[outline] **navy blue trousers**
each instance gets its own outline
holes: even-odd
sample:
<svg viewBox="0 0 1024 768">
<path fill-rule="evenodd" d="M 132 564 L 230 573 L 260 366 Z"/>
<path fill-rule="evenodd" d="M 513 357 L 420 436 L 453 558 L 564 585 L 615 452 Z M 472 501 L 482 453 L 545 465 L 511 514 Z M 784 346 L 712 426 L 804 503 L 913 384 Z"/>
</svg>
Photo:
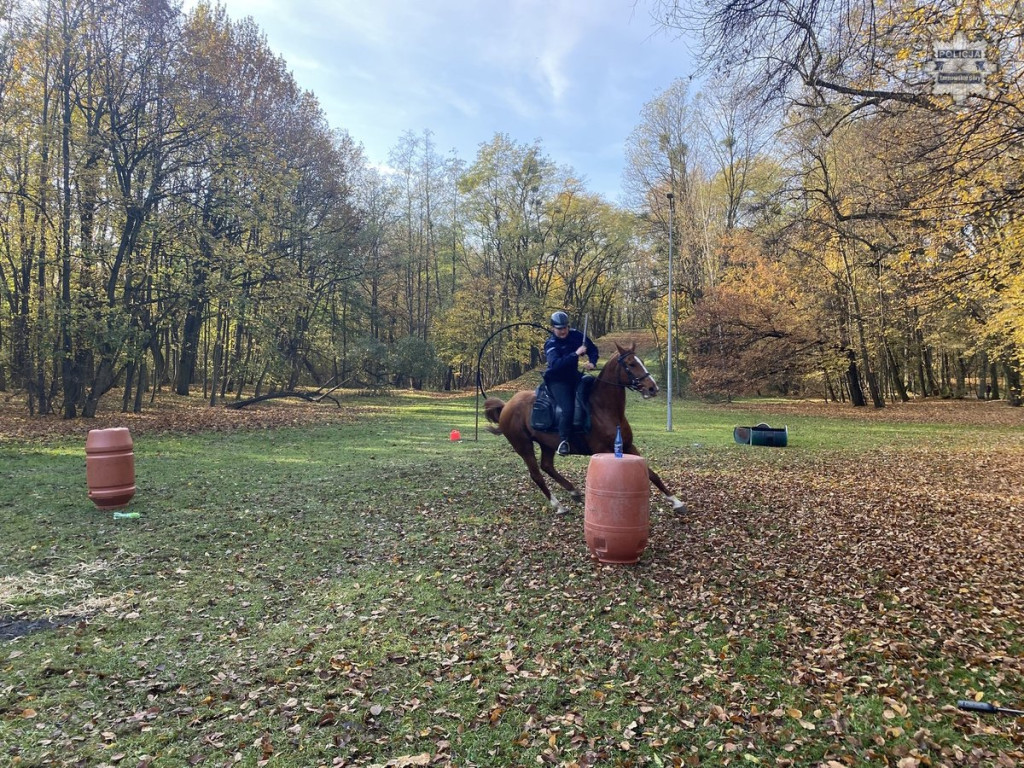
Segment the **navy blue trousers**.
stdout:
<svg viewBox="0 0 1024 768">
<path fill-rule="evenodd" d="M 553 398 L 560 408 L 560 413 L 558 417 L 558 431 L 561 440 L 570 441 L 573 433 L 573 420 L 575 405 L 575 394 L 577 387 L 577 381 L 549 381 L 547 384 Z"/>
</svg>

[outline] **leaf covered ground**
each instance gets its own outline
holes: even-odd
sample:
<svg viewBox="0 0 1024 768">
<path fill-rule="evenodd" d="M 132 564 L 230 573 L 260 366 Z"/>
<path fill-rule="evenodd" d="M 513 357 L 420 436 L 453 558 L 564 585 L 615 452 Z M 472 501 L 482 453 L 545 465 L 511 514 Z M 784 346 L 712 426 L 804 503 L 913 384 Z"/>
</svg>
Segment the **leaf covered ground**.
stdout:
<svg viewBox="0 0 1024 768">
<path fill-rule="evenodd" d="M 128 427 L 133 436 L 168 433 L 181 434 L 216 431 L 259 430 L 341 423 L 352 420 L 354 414 L 373 406 L 359 404 L 365 398 L 351 397 L 343 409 L 327 399 L 315 404 L 300 400 L 283 399 L 268 401 L 241 409 L 206 406 L 203 399 L 195 395 L 183 398 L 166 394 L 154 402 L 145 404 L 141 413 L 123 413 L 117 410 L 115 402 L 104 403 L 106 407 L 93 419 L 64 419 L 54 414 L 29 416 L 23 397 L 0 392 L 0 443 L 7 441 L 41 442 L 79 436 L 84 440 L 89 430 L 116 427 Z"/>
<path fill-rule="evenodd" d="M 83 505 L 77 440 L 84 425 L 48 419 L 3 421 L 0 529 L 10 553 L 0 565 L 0 615 L 32 624 L 30 632 L 0 642 L 0 745 L 17 765 L 551 765 L 1006 766 L 1024 763 L 1024 721 L 959 712 L 956 700 L 971 698 L 1017 708 L 1024 702 L 1021 572 L 1024 565 L 1024 412 L 995 403 L 917 403 L 873 412 L 830 404 L 789 402 L 679 407 L 674 433 L 664 433 L 663 413 L 629 405 L 650 460 L 691 508 L 683 518 L 652 498 L 650 544 L 637 566 L 597 565 L 583 546 L 583 513 L 554 519 L 503 441 L 489 435 L 453 444 L 446 438 L 452 425 L 472 434 L 472 401 L 423 397 L 390 404 L 357 397 L 335 406 L 275 403 L 248 414 L 206 409 L 131 420 L 139 476 L 138 521 L 116 521 Z M 778 449 L 734 445 L 726 425 L 761 421 L 790 424 L 790 446 Z M 571 456 L 564 465 L 582 485 L 587 460 Z"/>
</svg>

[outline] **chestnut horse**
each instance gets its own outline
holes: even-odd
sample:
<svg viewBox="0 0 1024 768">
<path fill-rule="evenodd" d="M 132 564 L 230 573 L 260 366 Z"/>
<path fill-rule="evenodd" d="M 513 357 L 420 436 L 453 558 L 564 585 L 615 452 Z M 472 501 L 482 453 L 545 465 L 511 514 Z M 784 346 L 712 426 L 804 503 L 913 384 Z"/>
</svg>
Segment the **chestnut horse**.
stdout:
<svg viewBox="0 0 1024 768">
<path fill-rule="evenodd" d="M 588 454 L 612 452 L 617 427 L 620 427 L 624 453 L 640 455 L 633 443 L 632 430 L 625 416 L 625 389 L 638 391 L 645 399 L 655 396 L 659 390 L 655 381 L 635 352 L 635 343 L 627 349 L 616 344 L 617 355 L 606 362 L 594 383 L 590 399 L 591 421 L 590 432 L 573 440 L 573 452 Z M 555 450 L 560 441 L 558 432 L 543 432 L 532 429 L 530 421 L 536 397 L 533 391 L 519 391 L 507 403 L 496 397 L 486 398 L 484 405 L 486 418 L 498 427 L 487 427 L 492 433 L 504 435 L 515 452 L 520 455 L 527 466 L 531 477 L 558 515 L 567 511 L 549 488 L 541 474 L 541 469 L 564 488 L 577 502 L 583 497 L 572 483 L 556 470 L 554 463 Z M 648 467 L 649 480 L 662 492 L 675 511 L 685 511 L 685 504 L 670 492 L 658 474 Z M 539 468 L 533 443 L 540 445 L 541 458 Z"/>
</svg>

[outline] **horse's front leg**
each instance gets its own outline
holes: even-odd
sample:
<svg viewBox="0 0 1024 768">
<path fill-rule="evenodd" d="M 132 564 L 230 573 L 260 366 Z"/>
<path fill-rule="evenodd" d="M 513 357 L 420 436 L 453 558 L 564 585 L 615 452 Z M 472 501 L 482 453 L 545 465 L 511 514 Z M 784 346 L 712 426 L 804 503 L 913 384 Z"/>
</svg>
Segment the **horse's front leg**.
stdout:
<svg viewBox="0 0 1024 768">
<path fill-rule="evenodd" d="M 541 445 L 541 468 L 553 479 L 569 492 L 571 498 L 577 502 L 582 501 L 582 495 L 576 488 L 573 483 L 557 471 L 554 462 L 554 448 L 545 445 Z"/>
</svg>

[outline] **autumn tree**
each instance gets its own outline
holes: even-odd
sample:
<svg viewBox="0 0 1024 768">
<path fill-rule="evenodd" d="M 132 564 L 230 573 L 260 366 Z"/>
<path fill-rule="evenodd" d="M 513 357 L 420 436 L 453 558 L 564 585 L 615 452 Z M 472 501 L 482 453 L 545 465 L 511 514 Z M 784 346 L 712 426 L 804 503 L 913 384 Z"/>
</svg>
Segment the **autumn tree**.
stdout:
<svg viewBox="0 0 1024 768">
<path fill-rule="evenodd" d="M 95 414 L 100 399 L 119 381 L 123 386 L 122 407 L 139 409 L 151 359 L 156 387 L 173 377 L 179 392 L 187 393 L 199 370 L 210 402 L 265 378 L 283 386 L 327 376 L 334 362 L 329 340 L 319 356 L 321 326 L 329 337 L 337 287 L 352 276 L 352 241 L 360 219 L 351 202 L 350 171 L 362 158 L 354 142 L 329 127 L 314 97 L 301 91 L 252 22 L 231 23 L 222 10 L 200 4 L 187 19 L 163 0 L 114 3 L 97 0 L 50 0 L 13 7 L 17 21 L 5 25 L 1 110 L 10 118 L 3 123 L 0 225 L 5 233 L 0 295 L 11 320 L 0 326 L 17 385 L 27 387 L 30 410 L 50 411 L 59 394 L 64 416 Z"/>
<path fill-rule="evenodd" d="M 587 194 L 580 184 L 570 181 L 548 207 L 546 226 L 541 234 L 542 242 L 550 256 L 540 269 L 541 287 L 549 297 L 551 306 L 561 306 L 586 315 L 589 332 L 598 337 L 616 326 L 616 311 L 623 296 L 620 280 L 636 254 L 635 221 L 629 214 L 610 205 L 597 195 Z"/>
<path fill-rule="evenodd" d="M 666 25 L 697 33 L 704 45 L 704 60 L 743 74 L 767 104 L 774 104 L 792 117 L 787 133 L 803 140 L 817 160 L 797 171 L 803 180 L 793 185 L 795 247 L 820 258 L 824 272 L 836 276 L 833 308 L 837 342 L 850 353 L 850 394 L 857 403 L 857 381 L 865 384 L 875 405 L 880 405 L 887 387 L 899 398 L 910 385 L 921 393 L 963 395 L 969 369 L 984 379 L 987 360 L 996 359 L 1011 389 L 1019 378 L 1021 352 L 987 333 L 994 316 L 987 312 L 1012 285 L 994 276 L 1005 273 L 998 263 L 1009 252 L 978 245 L 992 230 L 987 221 L 1015 221 L 1020 205 L 1020 185 L 1014 172 L 1022 128 L 1019 105 L 1021 21 L 1017 5 L 998 0 L 968 5 L 943 2 L 924 7 L 805 1 L 745 7 L 727 1 L 707 3 L 655 2 L 655 11 Z M 961 103 L 932 90 L 933 79 L 926 66 L 934 46 L 957 36 L 986 43 L 988 60 L 1001 62 L 988 70 L 987 91 L 969 96 Z M 806 144 L 810 124 L 818 137 Z"/>
<path fill-rule="evenodd" d="M 661 339 L 667 332 L 669 236 L 671 227 L 673 280 L 672 325 L 675 332 L 707 294 L 719 284 L 725 263 L 729 233 L 739 225 L 759 227 L 779 182 L 765 153 L 769 132 L 768 117 L 751 97 L 737 88 L 713 86 L 691 98 L 688 83 L 680 79 L 644 107 L 641 124 L 633 131 L 628 146 L 628 162 L 624 181 L 631 194 L 630 201 L 647 225 L 649 281 L 642 293 L 651 295 L 655 302 L 648 311 Z M 673 338 L 673 366 L 685 370 L 680 354 L 686 345 Z"/>
<path fill-rule="evenodd" d="M 449 318 L 460 315 L 459 307 L 473 307 L 472 315 L 481 313 L 486 322 L 479 328 L 486 332 L 510 323 L 543 316 L 546 296 L 541 288 L 538 270 L 549 256 L 541 242 L 541 233 L 545 225 L 546 206 L 557 194 L 559 183 L 554 165 L 543 153 L 539 144 L 525 145 L 514 142 L 507 135 L 499 134 L 479 150 L 475 161 L 467 169 L 459 183 L 469 247 L 470 272 L 480 279 L 464 283 Z M 512 345 L 502 338 L 494 347 L 495 362 L 508 376 L 518 375 L 523 366 L 515 360 L 528 359 L 528 345 L 521 341 Z"/>
<path fill-rule="evenodd" d="M 42 9 L 25 9 L 14 3 L 5 3 L 0 19 L 2 34 L 0 41 L 0 112 L 3 131 L 0 152 L 3 170 L 0 218 L 0 240 L 3 250 L 0 266 L 0 288 L 8 314 L 7 334 L 0 341 L 10 341 L 7 354 L 13 385 L 26 388 L 29 413 L 50 411 L 59 386 L 60 374 L 47 350 L 55 345 L 56 301 L 48 289 L 55 279 L 52 266 L 54 213 L 51 178 L 57 131 L 57 87 L 54 77 L 59 40 L 55 8 L 49 3 Z"/>
<path fill-rule="evenodd" d="M 618 212 L 598 196 L 587 193 L 570 169 L 558 167 L 544 155 L 540 144 L 521 145 L 500 134 L 482 148 L 460 179 L 458 201 L 464 235 L 463 267 L 451 305 L 438 316 L 434 334 L 441 358 L 462 373 L 472 369 L 481 342 L 503 326 L 517 325 L 506 334 L 500 334 L 488 348 L 484 363 L 489 382 L 519 375 L 526 366 L 538 363 L 543 340 L 537 328 L 517 324 L 532 322 L 546 328 L 548 315 L 556 309 L 567 309 L 578 323 L 589 316 L 589 330 L 596 334 L 610 330 L 615 322 L 622 273 L 635 254 L 633 219 Z"/>
<path fill-rule="evenodd" d="M 749 233 L 735 232 L 728 237 L 726 248 L 728 256 L 722 280 L 707 292 L 684 323 L 682 331 L 686 340 L 693 392 L 701 396 L 729 398 L 745 394 L 805 394 L 808 380 L 823 367 L 822 350 L 825 345 L 820 318 L 811 296 L 804 290 L 786 264 Z"/>
</svg>

